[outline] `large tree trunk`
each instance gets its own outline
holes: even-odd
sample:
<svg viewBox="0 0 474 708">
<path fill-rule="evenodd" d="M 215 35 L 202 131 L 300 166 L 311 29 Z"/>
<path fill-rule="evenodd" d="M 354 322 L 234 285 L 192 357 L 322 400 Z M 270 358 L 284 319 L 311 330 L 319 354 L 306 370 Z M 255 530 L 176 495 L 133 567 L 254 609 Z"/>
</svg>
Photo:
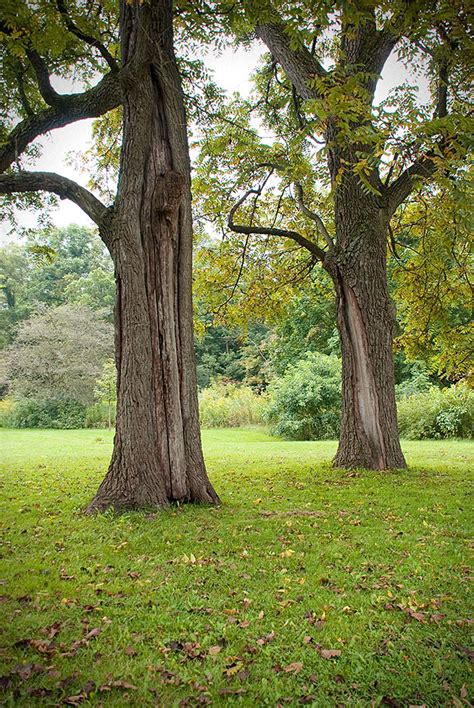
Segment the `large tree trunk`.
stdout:
<svg viewBox="0 0 474 708">
<path fill-rule="evenodd" d="M 336 218 L 337 244 L 334 254 L 328 257 L 326 266 L 332 277 L 336 289 L 338 325 L 342 354 L 342 382 L 343 404 L 340 439 L 334 466 L 346 468 L 361 467 L 375 469 L 401 468 L 406 466 L 399 440 L 395 399 L 392 345 L 396 314 L 388 292 L 386 265 L 386 252 L 388 223 L 376 197 L 365 194 L 356 179 L 346 179 L 336 193 Z"/>
<path fill-rule="evenodd" d="M 108 225 L 117 282 L 115 322 L 118 378 L 116 431 L 112 460 L 107 474 L 88 510 L 164 507 L 170 503 L 192 501 L 216 503 L 218 498 L 207 477 L 201 449 L 193 339 L 192 302 L 192 235 L 189 157 L 181 85 L 173 50 L 171 4 L 170 0 L 154 0 L 150 3 L 129 5 L 123 0 L 121 9 L 122 55 L 124 63 L 134 64 L 134 81 L 124 87 L 123 143 L 118 193 L 113 215 Z"/>
</svg>

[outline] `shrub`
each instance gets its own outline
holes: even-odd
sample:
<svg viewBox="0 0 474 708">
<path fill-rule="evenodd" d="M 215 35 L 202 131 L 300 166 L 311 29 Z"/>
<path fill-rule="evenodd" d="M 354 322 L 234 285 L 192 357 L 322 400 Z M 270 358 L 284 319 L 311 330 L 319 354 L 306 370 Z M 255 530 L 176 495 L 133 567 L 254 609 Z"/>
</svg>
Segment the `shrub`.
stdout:
<svg viewBox="0 0 474 708">
<path fill-rule="evenodd" d="M 469 438 L 473 436 L 474 414 L 474 392 L 465 385 L 459 384 L 443 390 L 433 387 L 427 392 L 417 394 L 401 399 L 398 404 L 398 422 L 401 436 L 410 439 L 448 438 L 459 437 Z"/>
<path fill-rule="evenodd" d="M 395 386 L 396 397 L 397 401 L 409 396 L 428 391 L 433 387 L 433 383 L 430 377 L 429 372 L 426 366 L 423 362 L 417 361 L 409 365 L 411 370 L 409 376 L 400 383 Z"/>
<path fill-rule="evenodd" d="M 341 369 L 340 360 L 334 355 L 326 355 L 309 351 L 305 356 L 289 369 L 283 377 L 275 381 L 270 388 L 271 401 L 268 411 L 268 419 L 271 424 L 272 432 L 287 438 L 299 440 L 328 439 L 338 437 L 340 428 L 341 394 Z"/>
<path fill-rule="evenodd" d="M 108 419 L 109 415 L 108 404 L 103 402 L 99 402 L 91 406 L 87 407 L 85 415 L 84 427 L 89 428 L 107 428 L 109 423 Z M 116 414 L 115 404 L 112 405 L 110 410 L 111 416 L 111 423 L 112 427 L 115 426 Z"/>
<path fill-rule="evenodd" d="M 12 422 L 15 406 L 14 400 L 10 397 L 0 400 L 0 427 L 4 428 L 13 427 Z"/>
<path fill-rule="evenodd" d="M 58 397 L 43 400 L 20 398 L 14 400 L 5 419 L 4 427 L 25 428 L 47 428 L 70 429 L 83 428 L 86 408 L 83 404 L 67 398 Z"/>
<path fill-rule="evenodd" d="M 207 388 L 201 391 L 199 398 L 201 426 L 205 428 L 228 427 L 238 427 L 248 425 L 256 425 L 263 424 L 265 419 L 264 415 L 267 404 L 266 397 L 255 393 L 251 388 L 231 382 L 220 381 L 216 380 Z"/>
</svg>

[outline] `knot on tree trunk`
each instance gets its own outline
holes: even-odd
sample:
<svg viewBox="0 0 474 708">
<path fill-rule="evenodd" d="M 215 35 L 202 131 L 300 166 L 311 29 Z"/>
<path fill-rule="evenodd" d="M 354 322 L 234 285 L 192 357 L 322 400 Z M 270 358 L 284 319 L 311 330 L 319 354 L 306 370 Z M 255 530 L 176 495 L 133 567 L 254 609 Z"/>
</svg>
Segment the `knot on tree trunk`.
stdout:
<svg viewBox="0 0 474 708">
<path fill-rule="evenodd" d="M 184 193 L 185 185 L 185 179 L 180 173 L 173 171 L 169 171 L 157 178 L 154 191 L 154 204 L 157 212 L 174 213 L 178 211 Z"/>
</svg>

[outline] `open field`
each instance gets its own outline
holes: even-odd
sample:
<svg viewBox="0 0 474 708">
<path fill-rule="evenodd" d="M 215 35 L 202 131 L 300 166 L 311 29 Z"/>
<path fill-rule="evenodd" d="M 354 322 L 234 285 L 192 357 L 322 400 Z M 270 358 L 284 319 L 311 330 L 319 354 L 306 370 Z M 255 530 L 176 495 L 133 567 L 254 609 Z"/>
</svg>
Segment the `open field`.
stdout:
<svg viewBox="0 0 474 708">
<path fill-rule="evenodd" d="M 469 539 L 472 535 L 472 476 L 474 444 L 467 442 L 408 442 L 404 444 L 410 470 L 390 473 L 332 471 L 329 463 L 336 446 L 334 442 L 281 442 L 256 429 L 203 431 L 209 473 L 223 503 L 220 508 L 186 507 L 160 513 L 86 516 L 80 512 L 105 474 L 113 435 L 105 430 L 43 431 L 1 430 L 3 555 L 1 596 L 3 621 L 2 682 L 6 705 L 18 706 L 70 704 L 93 705 L 211 705 L 417 706 L 468 705 L 472 653 L 469 648 L 472 608 L 469 604 Z"/>
</svg>

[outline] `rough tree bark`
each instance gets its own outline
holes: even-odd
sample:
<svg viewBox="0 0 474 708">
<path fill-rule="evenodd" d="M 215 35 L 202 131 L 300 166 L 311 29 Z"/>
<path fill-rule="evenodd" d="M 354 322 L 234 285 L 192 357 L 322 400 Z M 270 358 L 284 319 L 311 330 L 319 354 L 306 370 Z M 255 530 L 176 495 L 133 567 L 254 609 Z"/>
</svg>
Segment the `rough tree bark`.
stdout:
<svg viewBox="0 0 474 708">
<path fill-rule="evenodd" d="M 218 497 L 208 479 L 201 450 L 193 335 L 192 284 L 192 232 L 189 155 L 182 89 L 173 47 L 172 0 L 120 1 L 121 67 L 117 66 L 106 47 L 97 39 L 81 32 L 69 17 L 65 3 L 58 2 L 59 10 L 66 20 L 67 29 L 102 54 L 111 70 L 94 88 L 76 95 L 60 95 L 52 89 L 46 63 L 32 47 L 28 52 L 42 98 L 49 107 L 34 114 L 25 101 L 26 117 L 11 131 L 0 154 L 0 194 L 46 190 L 75 202 L 95 221 L 114 262 L 116 281 L 115 329 L 118 378 L 116 435 L 109 471 L 88 508 L 89 513 L 112 507 L 118 510 L 166 506 L 173 502 L 218 502 Z M 124 115 L 122 152 L 117 196 L 114 205 L 107 207 L 85 188 L 55 173 L 13 171 L 12 163 L 38 135 L 83 118 L 99 115 L 122 103 Z M 6 25 L 0 29 L 10 34 L 16 29 Z"/>
<path fill-rule="evenodd" d="M 104 239 L 112 243 L 111 252 L 115 267 L 117 288 L 115 320 L 118 379 L 116 432 L 113 455 L 109 470 L 89 508 L 91 512 L 108 508 L 164 507 L 171 502 L 194 501 L 216 503 L 218 498 L 207 477 L 201 449 L 193 342 L 191 257 L 192 241 L 190 169 L 185 116 L 180 79 L 173 50 L 171 1 L 162 0 L 140 6 L 121 3 L 122 61 L 135 64 L 134 79 L 124 86 L 123 143 L 117 199 L 110 219 L 102 227 Z"/>
</svg>

